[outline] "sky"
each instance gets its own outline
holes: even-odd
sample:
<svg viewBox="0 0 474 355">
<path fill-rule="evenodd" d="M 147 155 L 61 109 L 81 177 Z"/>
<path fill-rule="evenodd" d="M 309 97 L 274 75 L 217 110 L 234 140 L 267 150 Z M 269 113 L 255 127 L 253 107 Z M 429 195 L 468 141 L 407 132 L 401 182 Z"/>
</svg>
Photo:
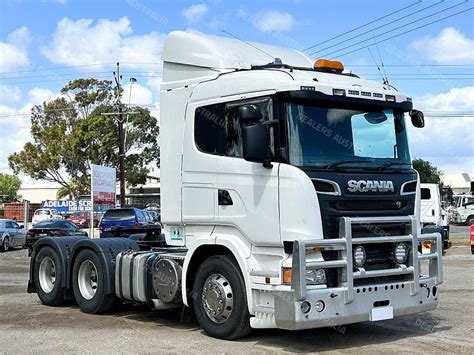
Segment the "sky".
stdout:
<svg viewBox="0 0 474 355">
<path fill-rule="evenodd" d="M 61 88 L 74 78 L 89 77 L 112 80 L 116 62 L 120 60 L 124 83 L 132 76 L 138 79 L 132 90 L 131 103 L 148 107 L 154 115 L 159 115 L 159 87 L 161 80 L 161 49 L 168 33 L 175 30 L 184 30 L 224 36 L 232 35 L 246 40 L 302 50 L 313 58 L 339 59 L 347 69 L 365 78 L 380 81 L 386 75 L 391 85 L 413 97 L 415 107 L 424 111 L 427 119 L 426 128 L 409 130 L 412 157 L 429 160 L 445 172 L 474 172 L 474 14 L 472 1 L 412 0 L 393 1 L 367 0 L 352 1 L 346 0 L 229 1 L 217 0 L 202 1 L 92 0 L 1 0 L 0 9 L 0 172 L 11 173 L 6 158 L 30 140 L 30 111 L 32 106 L 57 97 Z M 125 83 L 124 102 L 129 98 L 129 85 Z"/>
</svg>

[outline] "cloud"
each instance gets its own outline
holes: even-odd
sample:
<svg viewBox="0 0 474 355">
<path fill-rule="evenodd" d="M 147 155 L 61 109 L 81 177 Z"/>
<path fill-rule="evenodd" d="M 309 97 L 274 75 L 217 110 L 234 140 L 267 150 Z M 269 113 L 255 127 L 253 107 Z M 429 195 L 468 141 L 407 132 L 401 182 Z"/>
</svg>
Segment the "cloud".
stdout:
<svg viewBox="0 0 474 355">
<path fill-rule="evenodd" d="M 186 8 L 182 10 L 182 14 L 188 21 L 193 22 L 199 22 L 202 18 L 208 11 L 208 6 L 204 3 L 199 3 L 201 4 L 196 4 Z"/>
<path fill-rule="evenodd" d="M 292 15 L 286 12 L 282 12 L 275 10 L 263 10 L 258 13 L 257 14 L 254 22 L 256 27 L 260 30 L 264 32 L 279 31 L 286 31 L 291 29 L 294 24 L 294 20 Z"/>
<path fill-rule="evenodd" d="M 18 102 L 21 98 L 21 91 L 18 87 L 9 85 L 0 85 L 0 105 L 14 102 Z"/>
<path fill-rule="evenodd" d="M 146 87 L 141 85 L 137 83 L 133 83 L 132 89 L 130 84 L 123 85 L 123 89 L 122 100 L 124 103 L 128 104 L 130 98 L 131 105 L 149 105 L 153 104 L 153 94 L 151 90 Z M 130 88 L 131 90 L 131 97 L 130 94 Z"/>
<path fill-rule="evenodd" d="M 29 100 L 31 104 L 37 105 L 41 104 L 46 101 L 53 99 L 58 95 L 53 92 L 49 89 L 36 87 L 36 88 L 31 89 L 28 93 Z"/>
<path fill-rule="evenodd" d="M 16 71 L 19 68 L 24 67 L 30 64 L 29 59 L 27 53 L 27 47 L 30 42 L 30 34 L 28 29 L 24 26 L 15 30 L 8 35 L 6 42 L 0 42 L 0 72 Z"/>
<path fill-rule="evenodd" d="M 133 30 L 130 21 L 126 16 L 115 21 L 107 19 L 100 19 L 94 24 L 93 19 L 80 19 L 75 21 L 66 17 L 59 21 L 51 42 L 41 48 L 42 53 L 52 62 L 57 64 L 74 65 L 94 64 L 98 63 L 125 62 L 125 66 L 134 67 L 140 67 L 140 63 L 161 63 L 161 52 L 164 41 L 165 35 L 154 31 L 144 35 L 133 35 Z"/>
<path fill-rule="evenodd" d="M 436 165 L 445 172 L 459 172 L 474 171 L 474 117 L 438 117 L 442 112 L 457 111 L 468 111 L 472 112 L 472 99 L 474 96 L 474 86 L 453 89 L 448 92 L 435 95 L 431 94 L 424 95 L 416 100 L 417 106 L 425 112 L 426 120 L 426 126 L 422 129 L 418 129 L 414 128 L 409 125 L 409 133 L 413 158 L 422 158 L 430 161 Z M 437 117 L 430 117 L 435 111 Z"/>
<path fill-rule="evenodd" d="M 474 41 L 453 27 L 446 27 L 436 36 L 429 36 L 416 40 L 411 43 L 411 47 L 417 51 L 422 56 L 439 64 L 455 64 L 474 63 Z"/>
</svg>

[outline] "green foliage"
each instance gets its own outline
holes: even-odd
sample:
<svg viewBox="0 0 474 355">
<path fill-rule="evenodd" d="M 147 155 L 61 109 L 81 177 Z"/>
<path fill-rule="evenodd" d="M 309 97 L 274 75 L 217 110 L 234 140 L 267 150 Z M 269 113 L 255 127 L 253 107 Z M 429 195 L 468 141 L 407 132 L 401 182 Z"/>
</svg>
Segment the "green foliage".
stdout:
<svg viewBox="0 0 474 355">
<path fill-rule="evenodd" d="M 118 110 L 114 103 L 114 88 L 111 81 L 91 79 L 80 79 L 71 82 L 61 90 L 62 96 L 44 104 L 32 108 L 31 125 L 32 142 L 26 143 L 22 151 L 12 154 L 8 159 L 11 167 L 15 173 L 21 172 L 35 179 L 40 179 L 59 183 L 63 187 L 60 191 L 61 196 L 71 195 L 73 197 L 90 193 L 90 164 L 104 165 L 118 168 L 118 139 L 117 116 L 102 115 L 107 112 L 114 112 Z M 126 125 L 126 157 L 125 162 L 127 183 L 133 186 L 144 183 L 149 172 L 148 166 L 153 162 L 159 162 L 159 152 L 158 141 L 159 129 L 156 118 L 152 117 L 148 109 L 134 106 L 130 111 L 139 112 L 128 117 Z"/>
<path fill-rule="evenodd" d="M 441 179 L 443 172 L 429 162 L 422 159 L 414 159 L 413 162 L 413 167 L 419 172 L 420 178 L 421 183 L 432 183 L 442 185 Z"/>
<path fill-rule="evenodd" d="M 6 174 L 0 173 L 0 200 L 3 202 L 13 202 L 20 199 L 22 197 L 17 193 L 21 186 L 21 180 L 17 176 L 13 175 Z"/>
</svg>

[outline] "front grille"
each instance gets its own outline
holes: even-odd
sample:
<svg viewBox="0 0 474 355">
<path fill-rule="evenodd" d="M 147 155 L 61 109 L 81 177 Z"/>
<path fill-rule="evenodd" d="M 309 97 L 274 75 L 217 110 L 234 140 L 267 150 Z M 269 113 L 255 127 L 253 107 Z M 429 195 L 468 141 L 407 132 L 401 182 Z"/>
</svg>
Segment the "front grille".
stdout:
<svg viewBox="0 0 474 355">
<path fill-rule="evenodd" d="M 331 208 L 341 211 L 352 211 L 350 212 L 359 211 L 387 210 L 394 210 L 398 211 L 403 208 L 405 208 L 409 201 L 391 200 L 370 200 L 366 201 L 354 200 L 342 200 L 340 201 L 331 201 L 330 204 Z"/>
</svg>

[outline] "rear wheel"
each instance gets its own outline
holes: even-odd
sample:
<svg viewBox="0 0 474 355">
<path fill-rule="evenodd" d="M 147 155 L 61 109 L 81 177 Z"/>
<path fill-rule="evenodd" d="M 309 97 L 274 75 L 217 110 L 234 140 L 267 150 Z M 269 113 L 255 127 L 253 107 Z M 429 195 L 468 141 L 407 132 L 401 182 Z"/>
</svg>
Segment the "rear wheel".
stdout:
<svg viewBox="0 0 474 355">
<path fill-rule="evenodd" d="M 5 236 L 2 243 L 2 251 L 7 252 L 10 248 L 10 241 L 8 236 Z"/>
<path fill-rule="evenodd" d="M 115 301 L 115 294 L 106 294 L 106 286 L 108 281 L 105 269 L 96 253 L 88 249 L 86 249 L 79 252 L 74 264 L 73 271 L 73 290 L 76 301 L 83 312 L 95 314 L 105 312 L 111 309 Z"/>
<path fill-rule="evenodd" d="M 472 215 L 468 217 L 466 221 L 466 223 L 468 226 L 473 225 L 474 225 L 474 215 Z"/>
<path fill-rule="evenodd" d="M 206 333 L 211 336 L 216 338 L 228 340 L 240 338 L 249 334 L 251 330 L 250 325 L 250 316 L 248 311 L 245 284 L 241 272 L 234 259 L 226 255 L 211 257 L 203 263 L 198 270 L 195 278 L 193 290 L 195 295 L 193 299 L 193 304 L 197 320 Z"/>
<path fill-rule="evenodd" d="M 38 253 L 35 259 L 33 280 L 37 294 L 43 304 L 51 306 L 57 306 L 64 303 L 65 289 L 61 286 L 61 282 L 64 272 L 60 257 L 54 249 L 50 247 L 43 247 Z"/>
</svg>

